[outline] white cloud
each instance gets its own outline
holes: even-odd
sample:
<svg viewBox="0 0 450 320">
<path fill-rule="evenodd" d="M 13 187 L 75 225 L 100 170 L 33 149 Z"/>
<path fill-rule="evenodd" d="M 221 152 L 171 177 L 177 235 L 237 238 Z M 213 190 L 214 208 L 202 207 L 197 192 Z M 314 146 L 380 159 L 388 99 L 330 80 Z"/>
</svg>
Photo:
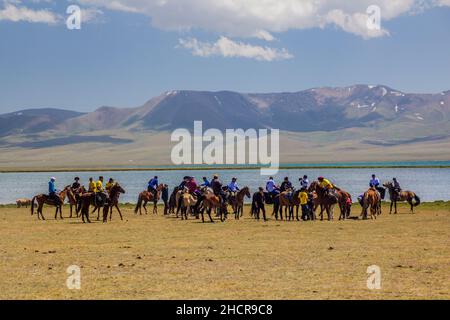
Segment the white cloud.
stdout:
<svg viewBox="0 0 450 320">
<path fill-rule="evenodd" d="M 179 46 L 190 50 L 193 55 L 204 57 L 216 56 L 231 57 L 240 57 L 254 59 L 261 61 L 272 61 L 289 59 L 294 57 L 285 49 L 280 49 L 250 45 L 242 42 L 236 42 L 225 37 L 220 37 L 220 39 L 214 43 L 201 42 L 194 38 L 186 39 L 179 39 Z"/>
<path fill-rule="evenodd" d="M 153 25 L 164 30 L 181 30 L 200 29 L 226 35 L 230 37 L 254 37 L 270 41 L 274 40 L 273 34 L 293 30 L 335 26 L 347 32 L 366 38 L 380 37 L 388 34 L 387 30 L 372 31 L 367 28 L 366 22 L 368 18 L 366 10 L 370 5 L 378 5 L 381 9 L 382 22 L 393 19 L 401 15 L 415 12 L 426 5 L 433 6 L 448 3 L 450 0 L 307 0 L 148 0 L 77 0 L 82 4 L 103 7 L 108 9 L 140 13 L 151 17 Z"/>
<path fill-rule="evenodd" d="M 5 3 L 4 8 L 0 10 L 0 21 L 4 20 L 7 21 L 17 22 L 22 21 L 33 23 L 39 23 L 56 24 L 59 19 L 57 15 L 47 9 L 35 10 L 22 6 L 15 5 L 10 1 Z M 19 4 L 19 1 L 13 2 Z"/>
</svg>

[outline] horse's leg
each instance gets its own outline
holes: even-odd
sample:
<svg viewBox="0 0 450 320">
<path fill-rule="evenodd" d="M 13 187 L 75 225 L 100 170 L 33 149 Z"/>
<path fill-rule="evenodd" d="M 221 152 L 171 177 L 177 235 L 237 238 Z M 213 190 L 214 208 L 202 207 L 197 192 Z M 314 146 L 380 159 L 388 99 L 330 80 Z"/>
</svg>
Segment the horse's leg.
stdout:
<svg viewBox="0 0 450 320">
<path fill-rule="evenodd" d="M 146 216 L 148 213 L 146 206 L 148 202 L 149 201 L 145 200 L 143 206 L 143 207 L 145 211 Z M 141 214 L 142 216 L 142 213 Z"/>
<path fill-rule="evenodd" d="M 394 204 L 395 210 L 395 214 L 398 214 L 397 209 L 397 201 L 395 201 Z"/>
<path fill-rule="evenodd" d="M 123 222 L 123 217 L 120 209 L 118 204 L 115 205 L 115 206 L 120 216 L 120 218 Z"/>
<path fill-rule="evenodd" d="M 391 200 L 390 207 L 390 214 L 392 214 L 393 204 L 393 200 Z"/>
<path fill-rule="evenodd" d="M 59 207 L 60 219 L 63 220 L 62 211 L 62 206 Z"/>
<path fill-rule="evenodd" d="M 156 214 L 158 214 L 157 205 L 157 201 L 154 201 L 153 215 L 154 214 L 158 215 Z"/>
<path fill-rule="evenodd" d="M 211 208 L 209 208 L 207 212 L 210 220 L 213 224 L 214 222 L 211 216 Z"/>
</svg>

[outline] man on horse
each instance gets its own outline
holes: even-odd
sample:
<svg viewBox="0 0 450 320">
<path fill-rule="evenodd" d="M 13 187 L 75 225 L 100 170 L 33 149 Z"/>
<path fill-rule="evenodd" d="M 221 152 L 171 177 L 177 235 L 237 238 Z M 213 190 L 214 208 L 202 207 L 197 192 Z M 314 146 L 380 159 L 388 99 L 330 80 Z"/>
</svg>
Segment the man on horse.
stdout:
<svg viewBox="0 0 450 320">
<path fill-rule="evenodd" d="M 62 201 L 59 196 L 58 197 L 55 181 L 56 183 L 56 178 L 52 176 L 48 184 L 49 186 L 49 199 L 53 200 L 57 206 L 63 204 Z"/>
<path fill-rule="evenodd" d="M 395 198 L 398 198 L 402 189 L 401 188 L 401 187 L 397 179 L 397 178 L 394 177 L 393 180 L 392 184 L 393 186 L 393 193 L 395 194 L 393 194 Z"/>
<path fill-rule="evenodd" d="M 290 182 L 288 177 L 285 177 L 283 182 L 282 183 L 280 187 L 280 191 L 282 192 L 286 192 L 289 199 L 290 200 L 292 200 L 293 193 L 294 189 L 292 183 Z"/>
<path fill-rule="evenodd" d="M 79 177 L 75 177 L 73 184 L 71 186 L 71 190 L 73 193 L 77 193 L 79 188 L 81 187 L 81 185 L 79 181 L 80 181 L 80 178 Z"/>
<path fill-rule="evenodd" d="M 108 183 L 105 185 L 105 189 L 108 193 L 109 194 L 110 194 L 111 188 L 114 186 L 115 182 L 113 178 L 110 178 Z"/>
<path fill-rule="evenodd" d="M 236 196 L 236 194 L 240 189 L 237 182 L 237 178 L 233 177 L 231 182 L 229 183 L 227 187 L 229 192 L 232 197 Z"/>
<path fill-rule="evenodd" d="M 96 198 L 97 204 L 99 204 L 104 205 L 107 199 L 107 194 L 106 194 L 104 189 L 103 184 L 104 179 L 103 176 L 100 176 L 99 179 L 96 184 Z"/>
<path fill-rule="evenodd" d="M 203 182 L 200 186 L 200 187 L 205 188 L 211 187 L 211 183 L 208 181 L 207 177 L 204 177 L 202 178 Z"/>
<path fill-rule="evenodd" d="M 331 193 L 335 188 L 335 186 L 327 179 L 323 177 L 319 177 L 318 179 L 320 187 L 324 189 L 325 189 L 327 194 L 330 195 Z"/>
<path fill-rule="evenodd" d="M 380 193 L 381 199 L 384 199 L 385 195 L 385 189 L 381 186 L 381 182 L 380 181 L 376 176 L 374 173 L 372 176 L 372 178 L 369 183 L 369 186 L 374 188 Z"/>
<path fill-rule="evenodd" d="M 92 177 L 88 179 L 90 180 L 89 181 L 88 192 L 91 193 L 96 193 L 97 191 L 97 185 L 94 181 Z"/>
<path fill-rule="evenodd" d="M 303 178 L 301 178 L 299 179 L 301 188 L 303 188 L 308 189 L 309 185 L 308 175 L 304 175 Z"/>
<path fill-rule="evenodd" d="M 276 185 L 273 177 L 269 177 L 269 179 L 266 184 L 266 189 L 268 193 L 272 200 L 278 195 L 280 191 L 278 187 Z"/>
<path fill-rule="evenodd" d="M 147 191 L 153 194 L 154 197 L 156 197 L 158 184 L 158 178 L 157 176 L 153 176 L 155 177 L 153 178 L 149 181 Z"/>
</svg>

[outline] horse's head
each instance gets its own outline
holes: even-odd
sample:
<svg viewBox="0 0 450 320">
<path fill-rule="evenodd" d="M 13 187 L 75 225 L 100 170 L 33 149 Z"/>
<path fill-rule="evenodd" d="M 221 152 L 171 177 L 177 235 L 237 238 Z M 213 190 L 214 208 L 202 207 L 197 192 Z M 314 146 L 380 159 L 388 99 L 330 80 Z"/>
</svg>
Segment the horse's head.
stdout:
<svg viewBox="0 0 450 320">
<path fill-rule="evenodd" d="M 118 183 L 114 184 L 111 188 L 111 193 L 113 193 L 113 192 L 125 194 L 127 192 L 119 185 L 121 184 Z"/>
<path fill-rule="evenodd" d="M 393 188 L 393 183 L 390 181 L 386 182 L 382 185 L 386 188 L 391 189 Z"/>
<path fill-rule="evenodd" d="M 308 188 L 308 192 L 310 193 L 316 191 L 319 186 L 319 182 L 317 181 L 313 181 Z"/>
<path fill-rule="evenodd" d="M 163 184 L 159 184 L 156 190 L 159 191 L 161 191 L 165 189 L 165 185 Z"/>
<path fill-rule="evenodd" d="M 250 190 L 248 186 L 247 186 L 242 189 L 245 193 L 245 195 L 247 198 L 251 198 L 251 195 Z"/>
</svg>

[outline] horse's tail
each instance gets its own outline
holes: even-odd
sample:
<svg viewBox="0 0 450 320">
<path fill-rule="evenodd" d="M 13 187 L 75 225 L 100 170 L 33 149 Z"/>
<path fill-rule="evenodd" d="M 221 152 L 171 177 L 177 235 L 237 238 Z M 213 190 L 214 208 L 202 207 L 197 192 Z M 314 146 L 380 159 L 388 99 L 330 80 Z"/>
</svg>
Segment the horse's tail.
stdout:
<svg viewBox="0 0 450 320">
<path fill-rule="evenodd" d="M 36 198 L 36 196 L 34 197 L 33 198 L 31 202 L 31 215 L 35 214 L 34 213 L 34 206 Z"/>
<path fill-rule="evenodd" d="M 415 194 L 414 193 L 414 198 L 415 202 L 414 205 L 415 207 L 420 205 L 421 203 L 421 201 L 419 197 Z"/>
<path fill-rule="evenodd" d="M 142 194 L 139 194 L 138 200 L 135 208 L 135 211 L 134 211 L 136 215 L 138 213 L 139 209 L 142 205 Z"/>
</svg>

